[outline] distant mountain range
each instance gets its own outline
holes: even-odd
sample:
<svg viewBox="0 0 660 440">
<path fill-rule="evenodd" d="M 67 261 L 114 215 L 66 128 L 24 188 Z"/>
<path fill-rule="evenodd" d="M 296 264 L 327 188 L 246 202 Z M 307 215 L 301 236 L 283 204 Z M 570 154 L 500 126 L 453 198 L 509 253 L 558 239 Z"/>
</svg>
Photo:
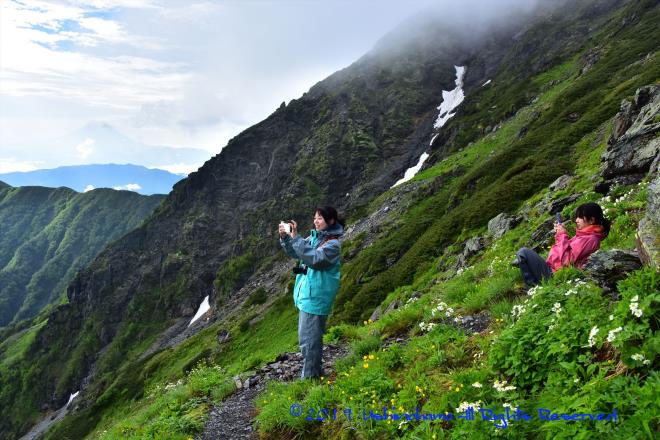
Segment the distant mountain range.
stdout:
<svg viewBox="0 0 660 440">
<path fill-rule="evenodd" d="M 93 165 L 66 166 L 50 169 L 45 169 L 26 172 L 19 172 L 0 174 L 0 180 L 14 187 L 25 186 L 67 187 L 79 192 L 83 192 L 98 188 L 110 188 L 118 190 L 128 190 L 137 192 L 144 195 L 161 194 L 167 194 L 171 191 L 174 184 L 186 176 L 182 174 L 175 174 L 159 169 L 150 169 L 142 166 L 127 164 L 123 165 L 115 164 L 97 164 Z"/>
</svg>

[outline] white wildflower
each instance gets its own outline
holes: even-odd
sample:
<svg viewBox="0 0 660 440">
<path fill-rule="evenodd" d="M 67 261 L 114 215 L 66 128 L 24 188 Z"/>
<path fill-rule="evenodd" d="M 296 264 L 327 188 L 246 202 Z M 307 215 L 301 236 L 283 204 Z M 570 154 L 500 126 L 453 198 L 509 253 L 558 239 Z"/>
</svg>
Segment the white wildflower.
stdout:
<svg viewBox="0 0 660 440">
<path fill-rule="evenodd" d="M 552 310 L 558 317 L 559 315 L 562 310 L 561 304 L 557 302 L 555 303 L 554 304 Z"/>
<path fill-rule="evenodd" d="M 542 287 L 538 285 L 529 289 L 527 293 L 528 296 L 534 296 L 538 291 L 542 289 Z"/>
<path fill-rule="evenodd" d="M 593 326 L 589 334 L 588 345 L 588 347 L 592 347 L 595 345 L 596 341 L 596 336 L 598 333 L 599 332 L 599 328 L 597 326 Z"/>
<path fill-rule="evenodd" d="M 609 315 L 609 319 L 610 321 L 614 320 L 614 315 L 612 314 Z"/>
<path fill-rule="evenodd" d="M 631 358 L 636 361 L 642 362 L 645 360 L 645 356 L 641 353 L 638 353 L 631 355 Z"/>
<path fill-rule="evenodd" d="M 466 401 L 462 402 L 456 409 L 457 412 L 460 413 L 464 412 L 470 408 L 471 407 L 476 411 L 478 411 L 481 407 L 481 402 L 479 399 L 479 401 L 471 403 L 470 403 Z"/>
<path fill-rule="evenodd" d="M 576 383 L 578 383 L 580 381 L 579 378 L 575 378 L 573 382 Z"/>
<path fill-rule="evenodd" d="M 518 388 L 512 385 L 507 385 L 508 382 L 505 380 L 503 381 L 495 380 L 493 384 L 493 388 L 500 392 L 512 391 L 517 389 Z"/>
<path fill-rule="evenodd" d="M 622 331 L 624 329 L 621 327 L 617 327 L 617 328 L 610 330 L 608 333 L 607 341 L 611 343 L 612 342 L 616 339 L 616 334 Z"/>
<path fill-rule="evenodd" d="M 509 403 L 504 403 L 503 402 L 502 407 L 507 408 L 513 409 L 512 408 L 514 407 Z"/>
<path fill-rule="evenodd" d="M 514 320 L 522 316 L 522 315 L 526 310 L 524 305 L 514 305 L 512 309 L 512 317 Z"/>
<path fill-rule="evenodd" d="M 641 317 L 643 314 L 643 312 L 641 308 L 639 308 L 638 299 L 638 295 L 635 295 L 631 300 L 631 302 L 629 306 L 629 310 L 630 308 L 632 314 L 637 317 Z"/>
<path fill-rule="evenodd" d="M 474 382 L 476 383 L 471 384 L 472 387 L 477 388 L 482 388 L 482 384 L 478 382 Z"/>
</svg>

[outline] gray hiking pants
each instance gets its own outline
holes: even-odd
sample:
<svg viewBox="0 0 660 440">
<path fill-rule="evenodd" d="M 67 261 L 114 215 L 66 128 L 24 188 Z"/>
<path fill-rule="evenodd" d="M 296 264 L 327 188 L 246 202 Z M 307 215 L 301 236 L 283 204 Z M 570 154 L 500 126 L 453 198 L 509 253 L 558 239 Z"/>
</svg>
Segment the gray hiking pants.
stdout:
<svg viewBox="0 0 660 440">
<path fill-rule="evenodd" d="M 301 373 L 301 378 L 318 378 L 323 375 L 322 366 L 322 358 L 323 336 L 328 315 L 316 315 L 307 313 L 299 309 L 298 333 L 300 349 L 304 359 L 303 367 Z"/>
<path fill-rule="evenodd" d="M 522 273 L 525 284 L 528 287 L 532 287 L 538 285 L 543 279 L 547 279 L 552 276 L 552 272 L 545 260 L 534 251 L 528 248 L 524 247 L 517 251 L 516 255 L 519 261 L 519 267 Z"/>
</svg>

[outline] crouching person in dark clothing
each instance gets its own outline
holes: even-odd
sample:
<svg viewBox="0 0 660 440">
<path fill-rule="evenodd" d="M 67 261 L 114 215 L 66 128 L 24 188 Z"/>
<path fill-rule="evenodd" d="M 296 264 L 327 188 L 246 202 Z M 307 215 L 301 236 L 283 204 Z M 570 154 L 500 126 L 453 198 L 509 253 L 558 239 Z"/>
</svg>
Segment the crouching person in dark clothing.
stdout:
<svg viewBox="0 0 660 440">
<path fill-rule="evenodd" d="M 338 219 L 337 210 L 333 206 L 315 209 L 314 220 L 315 229 L 310 231 L 310 235 L 304 239 L 298 235 L 296 222 L 280 223 L 279 227 L 280 243 L 287 255 L 299 260 L 298 267 L 293 271 L 297 274 L 294 289 L 294 302 L 299 310 L 298 332 L 300 349 L 304 358 L 304 363 L 301 378 L 318 378 L 323 375 L 322 366 L 322 358 L 323 336 L 327 319 L 339 287 L 340 273 L 340 258 L 341 250 L 339 238 L 343 235 L 343 223 Z"/>
</svg>

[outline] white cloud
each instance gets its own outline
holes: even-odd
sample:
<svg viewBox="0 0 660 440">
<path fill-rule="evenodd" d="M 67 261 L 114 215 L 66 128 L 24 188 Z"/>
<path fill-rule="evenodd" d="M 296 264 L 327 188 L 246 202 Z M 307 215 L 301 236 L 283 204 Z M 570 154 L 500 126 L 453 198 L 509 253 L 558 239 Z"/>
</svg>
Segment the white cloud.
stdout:
<svg viewBox="0 0 660 440">
<path fill-rule="evenodd" d="M 87 192 L 95 189 L 96 188 L 92 185 L 90 184 L 85 187 L 84 192 Z"/>
<path fill-rule="evenodd" d="M 194 165 L 182 163 L 176 163 L 178 164 L 162 165 L 154 166 L 148 168 L 153 169 L 160 169 L 175 174 L 183 175 L 187 175 L 198 170 L 201 165 Z"/>
<path fill-rule="evenodd" d="M 136 183 L 131 183 L 121 186 L 116 186 L 112 189 L 119 190 L 137 191 L 143 188 L 138 184 Z"/>
<path fill-rule="evenodd" d="M 0 173 L 22 172 L 26 172 L 31 171 L 38 169 L 43 166 L 43 161 L 19 161 L 13 158 L 0 158 Z"/>
<path fill-rule="evenodd" d="M 76 150 L 83 159 L 89 156 L 93 152 L 93 148 L 92 147 L 95 143 L 94 139 L 90 138 L 86 138 L 85 140 L 75 147 Z"/>
</svg>

